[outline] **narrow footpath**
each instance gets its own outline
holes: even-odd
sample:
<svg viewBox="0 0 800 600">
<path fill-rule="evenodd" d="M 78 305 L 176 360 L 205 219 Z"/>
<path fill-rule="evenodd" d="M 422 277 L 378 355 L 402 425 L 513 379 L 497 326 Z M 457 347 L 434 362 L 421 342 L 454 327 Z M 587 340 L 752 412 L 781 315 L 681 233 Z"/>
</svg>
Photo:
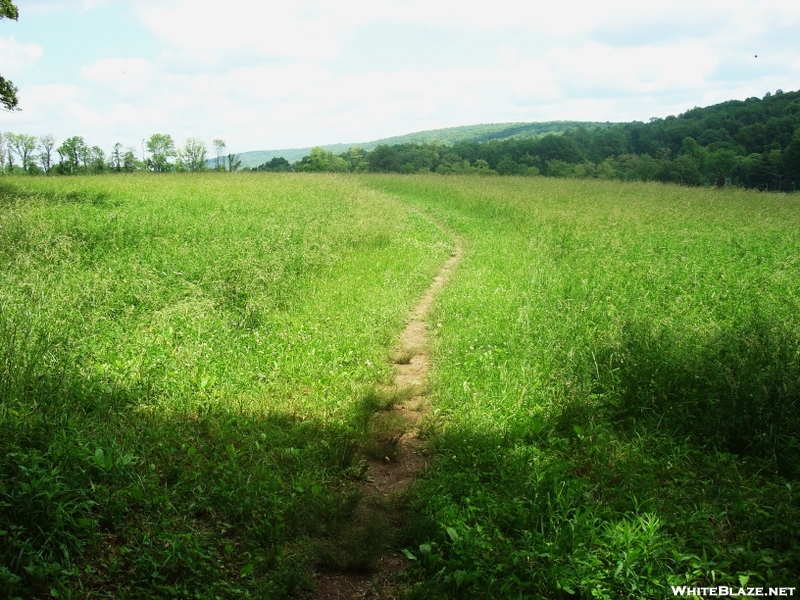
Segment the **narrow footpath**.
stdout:
<svg viewBox="0 0 800 600">
<path fill-rule="evenodd" d="M 356 510 L 355 519 L 361 522 L 370 521 L 373 511 L 391 509 L 393 503 L 425 467 L 428 460 L 422 449 L 419 426 L 428 409 L 426 398 L 428 391 L 427 379 L 430 363 L 427 316 L 436 296 L 445 285 L 462 257 L 463 251 L 461 240 L 449 231 L 455 243 L 451 256 L 442 267 L 429 288 L 410 314 L 409 321 L 400 338 L 394 361 L 395 375 L 393 385 L 378 391 L 382 396 L 398 398 L 389 411 L 378 411 L 373 421 L 373 427 L 381 428 L 381 423 L 391 423 L 394 430 L 400 432 L 393 441 L 391 451 L 382 456 L 373 452 L 364 457 L 368 466 L 365 479 L 361 485 L 363 496 Z M 387 599 L 397 597 L 396 576 L 409 562 L 396 548 L 391 548 L 378 558 L 369 573 L 324 571 L 317 576 L 311 598 L 315 600 L 343 600 L 375 598 Z M 401 526 L 396 517 L 390 527 L 397 532 Z"/>
</svg>

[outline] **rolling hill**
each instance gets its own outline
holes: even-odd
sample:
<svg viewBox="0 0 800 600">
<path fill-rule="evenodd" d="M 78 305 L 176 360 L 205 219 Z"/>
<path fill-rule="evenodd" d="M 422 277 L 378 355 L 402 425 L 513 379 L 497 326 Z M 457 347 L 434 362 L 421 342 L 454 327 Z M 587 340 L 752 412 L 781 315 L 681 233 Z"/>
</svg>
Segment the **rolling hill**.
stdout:
<svg viewBox="0 0 800 600">
<path fill-rule="evenodd" d="M 470 141 L 481 142 L 495 139 L 500 140 L 515 138 L 537 137 L 549 133 L 558 133 L 581 126 L 591 127 L 609 125 L 608 123 L 566 121 L 552 121 L 550 122 L 524 122 L 470 125 L 422 131 L 360 143 L 343 143 L 324 145 L 320 147 L 337 154 L 342 153 L 354 146 L 358 146 L 365 150 L 371 150 L 380 145 L 393 145 L 407 143 L 438 142 L 446 145 L 462 141 Z M 312 147 L 251 151 L 238 154 L 242 162 L 242 168 L 251 168 L 262 164 L 276 157 L 282 157 L 291 162 L 296 162 L 311 152 Z M 216 159 L 210 159 L 206 164 L 212 168 Z"/>
</svg>

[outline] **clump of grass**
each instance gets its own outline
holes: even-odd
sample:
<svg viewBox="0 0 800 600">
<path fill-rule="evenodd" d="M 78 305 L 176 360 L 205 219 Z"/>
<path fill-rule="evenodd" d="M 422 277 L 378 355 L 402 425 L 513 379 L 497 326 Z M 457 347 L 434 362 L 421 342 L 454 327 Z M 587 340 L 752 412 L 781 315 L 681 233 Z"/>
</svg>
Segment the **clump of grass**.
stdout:
<svg viewBox="0 0 800 600">
<path fill-rule="evenodd" d="M 399 351 L 395 354 L 393 360 L 394 364 L 403 365 L 410 364 L 412 360 L 419 352 L 415 349 L 410 349 L 406 348 Z"/>
<path fill-rule="evenodd" d="M 375 411 L 387 411 L 407 401 L 420 393 L 418 386 L 376 386 L 371 389 L 362 400 L 362 405 L 364 412 L 367 416 L 371 416 Z"/>
<path fill-rule="evenodd" d="M 377 413 L 371 421 L 369 430 L 364 441 L 364 452 L 373 459 L 395 461 L 399 453 L 399 445 L 402 438 L 408 430 L 408 424 L 403 415 L 395 411 Z"/>
</svg>

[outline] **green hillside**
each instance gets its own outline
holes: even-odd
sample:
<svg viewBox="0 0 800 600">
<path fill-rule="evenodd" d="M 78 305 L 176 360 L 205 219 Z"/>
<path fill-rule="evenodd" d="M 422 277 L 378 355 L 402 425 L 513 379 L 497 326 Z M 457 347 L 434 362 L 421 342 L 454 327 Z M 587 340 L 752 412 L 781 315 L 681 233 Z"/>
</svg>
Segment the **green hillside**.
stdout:
<svg viewBox="0 0 800 600">
<path fill-rule="evenodd" d="M 286 159 L 274 158 L 257 166 L 258 170 L 272 171 L 387 172 L 404 173 L 434 172 L 442 174 L 463 173 L 657 181 L 696 186 L 731 185 L 774 191 L 800 190 L 800 92 L 777 91 L 764 96 L 726 102 L 704 108 L 694 108 L 679 115 L 652 119 L 648 122 L 610 123 L 573 127 L 574 123 L 561 123 L 561 132 L 546 123 L 462 128 L 391 138 L 373 148 L 354 148 L 341 154 L 315 148 L 292 167 Z"/>
<path fill-rule="evenodd" d="M 354 146 L 358 146 L 365 150 L 371 150 L 381 144 L 390 145 L 418 142 L 431 142 L 435 141 L 448 144 L 464 141 L 480 142 L 495 139 L 530 138 L 553 132 L 561 132 L 582 126 L 590 128 L 604 123 L 567 121 L 552 121 L 550 122 L 525 122 L 471 125 L 422 131 L 360 143 L 342 143 L 325 145 L 320 147 L 336 154 L 342 153 Z M 239 154 L 243 168 L 256 167 L 276 157 L 282 157 L 293 163 L 310 153 L 311 147 L 298 148 L 252 151 Z M 209 166 L 213 166 L 216 159 L 207 161 Z"/>
</svg>

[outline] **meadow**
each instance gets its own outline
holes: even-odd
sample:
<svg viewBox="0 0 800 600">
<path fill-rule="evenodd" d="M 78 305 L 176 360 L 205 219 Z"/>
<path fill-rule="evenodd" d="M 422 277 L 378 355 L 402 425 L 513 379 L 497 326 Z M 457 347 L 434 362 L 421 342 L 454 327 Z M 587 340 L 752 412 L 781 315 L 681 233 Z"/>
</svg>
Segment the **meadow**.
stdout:
<svg viewBox="0 0 800 600">
<path fill-rule="evenodd" d="M 308 539 L 325 537 L 358 501 L 357 479 L 363 475 L 358 453 L 373 404 L 372 386 L 391 377 L 390 355 L 407 314 L 450 252 L 452 242 L 429 222 L 383 195 L 348 180 L 325 177 L 227 177 L 212 174 L 195 177 L 167 176 L 3 180 L 0 198 L 0 520 L 0 597 L 118 598 L 235 597 L 279 598 L 308 585 Z"/>
<path fill-rule="evenodd" d="M 318 541 L 340 536 L 356 504 L 376 386 L 391 380 L 391 354 L 409 311 L 453 249 L 453 234 L 461 239 L 465 255 L 428 319 L 433 340 L 430 409 L 423 429 L 431 463 L 397 508 L 404 523 L 403 537 L 388 542 L 409 560 L 402 587 L 408 598 L 671 598 L 670 585 L 798 585 L 800 544 L 800 199 L 795 195 L 637 183 L 512 177 L 273 174 L 178 174 L 59 178 L 6 177 L 0 183 L 0 592 L 9 597 L 300 598 L 312 588 Z"/>
<path fill-rule="evenodd" d="M 672 598 L 671 586 L 798 586 L 800 557 L 800 197 L 740 191 L 576 180 L 421 177 L 386 177 L 369 182 L 440 221 L 464 239 L 464 259 L 430 317 L 435 332 L 431 442 L 435 459 L 420 481 L 413 504 L 409 551 L 423 584 L 416 584 L 413 598 Z"/>
</svg>

